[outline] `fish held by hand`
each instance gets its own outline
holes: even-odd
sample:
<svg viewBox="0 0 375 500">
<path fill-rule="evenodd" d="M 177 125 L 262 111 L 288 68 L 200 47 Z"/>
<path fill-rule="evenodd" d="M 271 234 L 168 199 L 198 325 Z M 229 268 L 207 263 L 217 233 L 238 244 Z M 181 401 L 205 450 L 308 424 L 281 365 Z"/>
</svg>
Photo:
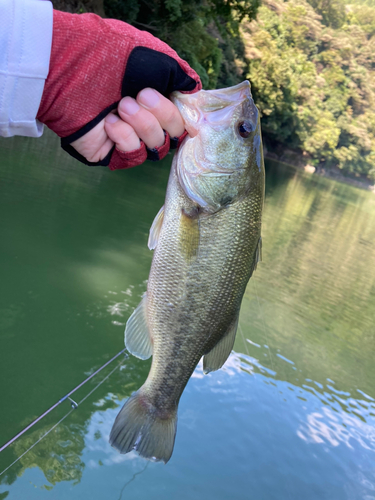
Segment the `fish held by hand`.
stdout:
<svg viewBox="0 0 375 500">
<path fill-rule="evenodd" d="M 247 284 L 260 259 L 261 249 L 261 220 L 263 207 L 265 179 L 259 113 L 251 97 L 249 81 L 226 89 L 202 91 L 192 94 L 173 93 L 171 98 L 180 111 L 188 134 L 174 158 L 169 179 L 164 207 L 158 212 L 150 231 L 149 246 L 154 253 L 146 294 L 127 322 L 125 333 L 125 345 L 131 353 L 143 360 L 153 356 L 150 372 L 144 385 L 128 399 L 115 420 L 110 437 L 110 443 L 123 454 L 135 449 L 142 456 L 151 460 L 168 462 L 173 451 L 176 431 L 178 404 L 185 386 L 202 356 L 205 373 L 221 368 L 233 348 L 242 298 Z"/>
</svg>

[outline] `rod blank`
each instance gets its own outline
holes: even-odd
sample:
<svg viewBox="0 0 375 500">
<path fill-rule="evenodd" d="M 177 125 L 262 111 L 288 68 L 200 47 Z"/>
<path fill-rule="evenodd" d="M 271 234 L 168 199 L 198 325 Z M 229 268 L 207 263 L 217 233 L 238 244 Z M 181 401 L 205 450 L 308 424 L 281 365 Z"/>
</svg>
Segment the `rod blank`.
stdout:
<svg viewBox="0 0 375 500">
<path fill-rule="evenodd" d="M 63 402 L 67 399 L 70 399 L 70 396 L 85 384 L 92 378 L 113 361 L 118 358 L 121 354 L 125 352 L 125 348 L 112 358 L 103 365 L 77 386 L 38 417 L 28 425 L 16 435 L 2 446 L 1 445 L 0 452 L 4 450 L 21 436 L 28 430 L 41 420 L 54 409 Z"/>
</svg>

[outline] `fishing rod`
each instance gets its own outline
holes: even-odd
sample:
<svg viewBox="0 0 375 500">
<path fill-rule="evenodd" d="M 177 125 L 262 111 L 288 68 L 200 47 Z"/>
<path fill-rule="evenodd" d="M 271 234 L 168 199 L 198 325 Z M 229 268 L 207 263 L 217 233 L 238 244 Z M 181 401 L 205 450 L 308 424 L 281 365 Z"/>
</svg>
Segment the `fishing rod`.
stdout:
<svg viewBox="0 0 375 500">
<path fill-rule="evenodd" d="M 2 446 L 1 445 L 0 452 L 1 452 L 9 446 L 27 431 L 63 402 L 68 399 L 71 403 L 72 408 L 75 409 L 79 406 L 70 396 L 85 384 L 113 361 L 119 357 L 120 355 L 124 353 L 126 349 L 125 348 L 122 350 L 109 360 L 82 382 L 62 398 L 53 405 L 47 410 L 28 425 L 16 435 Z"/>
</svg>

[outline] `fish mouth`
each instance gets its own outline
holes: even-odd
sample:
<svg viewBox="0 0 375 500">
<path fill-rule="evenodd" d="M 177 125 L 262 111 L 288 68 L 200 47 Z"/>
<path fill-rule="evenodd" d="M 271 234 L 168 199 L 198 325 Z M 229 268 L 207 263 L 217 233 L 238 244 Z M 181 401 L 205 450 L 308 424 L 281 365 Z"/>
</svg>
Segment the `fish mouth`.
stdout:
<svg viewBox="0 0 375 500">
<path fill-rule="evenodd" d="M 178 106 L 179 101 L 180 103 L 185 104 L 189 103 L 189 106 L 199 107 L 200 109 L 207 110 L 221 109 L 221 108 L 232 105 L 234 102 L 238 104 L 239 103 L 246 99 L 252 99 L 250 82 L 246 80 L 239 84 L 222 89 L 202 90 L 194 94 L 184 94 L 178 91 L 171 94 L 171 100 Z"/>
<path fill-rule="evenodd" d="M 228 105 L 230 105 L 234 102 L 239 103 L 246 99 L 252 99 L 250 81 L 246 80 L 234 86 L 223 89 L 204 90 L 203 92 L 209 94 L 211 98 L 214 98 L 215 100 L 222 101 Z"/>
<path fill-rule="evenodd" d="M 223 89 L 202 90 L 194 94 L 183 94 L 180 92 L 173 92 L 171 95 L 172 102 L 176 105 L 180 112 L 185 123 L 185 127 L 190 136 L 193 137 L 199 133 L 199 127 L 202 122 L 210 123 L 214 127 L 224 125 L 227 123 L 235 108 L 247 101 L 253 104 L 249 81 L 246 80 L 241 83 L 234 86 Z"/>
<path fill-rule="evenodd" d="M 221 101 L 221 100 L 229 105 L 234 102 L 240 102 L 246 99 L 252 98 L 251 92 L 251 88 L 249 80 L 244 80 L 244 81 L 236 85 L 222 89 L 201 90 L 194 94 L 184 94 L 178 91 L 171 94 L 171 98 L 173 102 L 177 101 L 193 103 L 194 99 L 196 101 Z"/>
</svg>

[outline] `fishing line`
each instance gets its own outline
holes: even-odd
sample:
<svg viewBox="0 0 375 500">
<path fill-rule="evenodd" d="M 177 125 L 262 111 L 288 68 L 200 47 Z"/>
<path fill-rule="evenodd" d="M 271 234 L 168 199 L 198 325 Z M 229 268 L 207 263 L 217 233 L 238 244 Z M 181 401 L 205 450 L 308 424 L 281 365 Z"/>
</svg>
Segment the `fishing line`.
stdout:
<svg viewBox="0 0 375 500">
<path fill-rule="evenodd" d="M 254 286 L 256 295 L 262 323 L 263 327 L 263 332 L 266 339 L 267 344 L 271 363 L 272 371 L 276 374 L 273 361 L 271 348 L 268 336 L 264 319 L 263 313 L 260 302 L 259 297 L 257 290 L 257 287 L 256 280 L 254 280 Z M 250 355 L 245 337 L 242 330 L 240 323 L 239 325 L 239 329 L 242 336 L 244 342 L 247 355 L 250 356 Z M 278 391 L 278 396 L 280 399 L 280 395 Z"/>
<path fill-rule="evenodd" d="M 103 369 L 107 366 L 124 352 L 125 348 L 118 353 L 93 373 L 82 382 L 66 395 L 53 405 L 41 415 L 38 417 L 27 426 L 15 436 L 7 442 L 0 448 L 0 453 L 4 450 L 11 444 L 43 418 L 59 405 L 67 399 L 69 399 L 71 403 L 73 409 L 77 408 L 77 403 L 69 397 L 80 388 Z"/>
<path fill-rule="evenodd" d="M 273 362 L 272 356 L 271 347 L 269 343 L 269 339 L 267 333 L 264 319 L 261 307 L 257 290 L 256 280 L 253 281 L 256 295 L 262 323 L 263 328 L 263 332 L 266 339 L 269 351 L 272 370 L 275 372 Z M 245 347 L 247 355 L 250 356 L 249 350 L 248 349 L 247 342 L 243 333 L 241 326 L 239 322 L 239 330 L 241 334 Z"/>
<path fill-rule="evenodd" d="M 89 380 L 114 360 L 126 350 L 124 349 L 97 370 L 84 381 L 71 391 L 58 402 L 36 419 L 13 438 L 1 447 L 0 451 L 2 451 L 6 448 L 45 416 L 62 402 L 68 399 L 72 402 L 72 409 L 65 415 L 54 425 L 13 462 L 0 473 L 1 476 L 24 456 L 59 425 L 81 404 L 101 385 L 122 365 L 123 361 L 122 361 L 113 369 L 85 396 L 77 403 L 68 396 L 70 395 L 81 387 Z"/>
<path fill-rule="evenodd" d="M 136 476 L 143 474 L 147 468 L 150 462 L 147 462 L 147 463 L 143 469 L 134 474 L 132 478 L 126 482 L 121 490 L 118 500 L 121 500 L 124 490 L 131 482 L 135 480 Z"/>
<path fill-rule="evenodd" d="M 33 448 L 45 437 L 53 430 L 75 410 L 73 408 L 63 417 L 50 429 L 43 435 L 32 445 L 12 463 L 0 473 L 0 477 L 2 475 L 16 463 L 24 456 Z"/>
<path fill-rule="evenodd" d="M 242 329 L 240 322 L 238 325 L 238 328 L 240 332 L 245 346 L 246 353 L 250 358 L 250 352 L 249 354 L 247 343 L 244 335 Z"/>
<path fill-rule="evenodd" d="M 262 321 L 263 324 L 264 334 L 266 338 L 267 343 L 270 355 L 271 365 L 273 371 L 276 375 L 276 372 L 274 368 L 273 363 L 271 348 L 266 330 L 264 318 L 261 306 L 260 304 L 259 295 L 258 296 L 256 281 L 254 282 L 255 286 L 255 289 L 259 308 Z M 274 388 L 277 392 L 278 398 L 281 403 L 282 401 L 280 391 L 277 390 L 277 387 Z M 289 496 L 291 499 L 291 489 L 287 486 L 289 490 Z"/>
<path fill-rule="evenodd" d="M 267 343 L 270 355 L 271 366 L 274 373 L 275 372 L 276 373 L 274 368 L 272 356 L 271 347 L 269 341 L 269 340 L 266 329 L 264 318 L 262 310 L 260 303 L 259 296 L 257 290 L 257 286 L 256 281 L 255 279 L 254 284 L 255 290 L 257 298 L 258 305 L 262 322 L 264 334 L 266 338 Z"/>
</svg>

